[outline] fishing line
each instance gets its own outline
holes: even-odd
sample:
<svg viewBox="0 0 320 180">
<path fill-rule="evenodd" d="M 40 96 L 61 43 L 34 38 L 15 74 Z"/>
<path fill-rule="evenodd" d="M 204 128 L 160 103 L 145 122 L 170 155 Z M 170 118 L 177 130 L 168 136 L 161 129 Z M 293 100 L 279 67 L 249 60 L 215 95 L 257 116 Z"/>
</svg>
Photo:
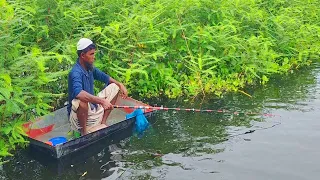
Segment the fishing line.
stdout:
<svg viewBox="0 0 320 180">
<path fill-rule="evenodd" d="M 188 108 L 170 107 L 166 107 L 160 106 L 156 107 L 148 106 L 129 106 L 113 105 L 113 108 L 133 109 L 144 109 L 149 110 L 147 109 L 154 110 L 173 110 L 180 111 L 199 112 L 207 112 L 224 113 L 228 113 L 236 115 L 244 114 L 245 115 L 259 115 L 263 116 L 272 117 L 278 116 L 280 117 L 282 116 L 278 115 L 267 113 L 245 112 L 233 111 L 231 111 L 223 109 L 214 110 L 210 109 L 202 109 Z"/>
</svg>

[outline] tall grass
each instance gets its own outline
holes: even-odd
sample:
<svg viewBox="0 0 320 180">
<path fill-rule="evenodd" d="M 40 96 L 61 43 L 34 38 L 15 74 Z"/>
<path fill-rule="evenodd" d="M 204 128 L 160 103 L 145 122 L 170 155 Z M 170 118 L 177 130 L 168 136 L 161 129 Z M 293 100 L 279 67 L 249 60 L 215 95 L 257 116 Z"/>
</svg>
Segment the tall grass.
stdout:
<svg viewBox="0 0 320 180">
<path fill-rule="evenodd" d="M 80 37 L 90 37 L 99 46 L 96 65 L 127 85 L 131 93 L 135 93 L 141 96 L 157 96 L 162 93 L 169 97 L 205 95 L 211 94 L 219 95 L 228 91 L 236 91 L 250 84 L 267 82 L 271 75 L 276 73 L 285 74 L 319 59 L 320 35 L 319 0 L 271 0 L 267 1 L 257 0 L 131 0 L 88 1 L 82 0 L 0 0 L 0 115 L 0 157 L 10 155 L 9 150 L 25 142 L 21 135 L 23 131 L 20 126 L 23 122 L 53 110 L 66 99 L 67 73 L 76 58 L 75 44 Z"/>
</svg>

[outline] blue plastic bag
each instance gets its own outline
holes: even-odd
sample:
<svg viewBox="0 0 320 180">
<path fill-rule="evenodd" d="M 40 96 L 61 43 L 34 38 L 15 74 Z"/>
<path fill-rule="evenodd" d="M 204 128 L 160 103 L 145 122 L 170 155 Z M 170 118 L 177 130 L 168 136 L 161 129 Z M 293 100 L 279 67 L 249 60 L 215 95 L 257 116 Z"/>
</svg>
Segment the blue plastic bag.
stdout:
<svg viewBox="0 0 320 180">
<path fill-rule="evenodd" d="M 141 109 L 137 109 L 131 113 L 126 115 L 126 119 L 129 119 L 133 117 L 136 117 L 135 125 L 135 129 L 138 134 L 142 134 L 148 127 L 149 126 L 149 122 L 148 121 L 144 115 L 143 110 Z"/>
</svg>

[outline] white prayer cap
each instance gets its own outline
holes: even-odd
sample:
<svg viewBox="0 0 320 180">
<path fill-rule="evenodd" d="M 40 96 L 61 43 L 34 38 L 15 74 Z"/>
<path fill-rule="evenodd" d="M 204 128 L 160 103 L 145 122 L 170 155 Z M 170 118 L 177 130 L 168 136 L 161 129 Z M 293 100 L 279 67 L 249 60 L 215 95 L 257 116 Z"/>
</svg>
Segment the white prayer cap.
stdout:
<svg viewBox="0 0 320 180">
<path fill-rule="evenodd" d="M 89 39 L 87 38 L 82 38 L 78 41 L 77 46 L 77 50 L 82 50 L 86 48 L 90 45 L 94 43 Z"/>
</svg>

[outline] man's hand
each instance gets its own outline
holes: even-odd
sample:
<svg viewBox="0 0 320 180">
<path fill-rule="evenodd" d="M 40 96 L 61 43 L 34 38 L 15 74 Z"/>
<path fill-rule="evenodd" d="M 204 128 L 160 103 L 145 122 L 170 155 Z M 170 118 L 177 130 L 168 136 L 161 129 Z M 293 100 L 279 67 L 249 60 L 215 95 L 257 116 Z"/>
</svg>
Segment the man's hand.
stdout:
<svg viewBox="0 0 320 180">
<path fill-rule="evenodd" d="M 103 99 L 101 104 L 104 109 L 106 110 L 111 109 L 109 110 L 113 109 L 113 105 L 108 101 L 109 100 Z"/>
<path fill-rule="evenodd" d="M 115 83 L 119 88 L 122 98 L 124 98 L 124 99 L 128 97 L 128 92 L 125 86 L 121 83 L 117 81 L 110 77 L 109 79 L 109 83 Z"/>
<path fill-rule="evenodd" d="M 124 85 L 121 83 L 119 84 L 119 88 L 123 98 L 127 98 L 128 96 L 128 92 Z"/>
</svg>

